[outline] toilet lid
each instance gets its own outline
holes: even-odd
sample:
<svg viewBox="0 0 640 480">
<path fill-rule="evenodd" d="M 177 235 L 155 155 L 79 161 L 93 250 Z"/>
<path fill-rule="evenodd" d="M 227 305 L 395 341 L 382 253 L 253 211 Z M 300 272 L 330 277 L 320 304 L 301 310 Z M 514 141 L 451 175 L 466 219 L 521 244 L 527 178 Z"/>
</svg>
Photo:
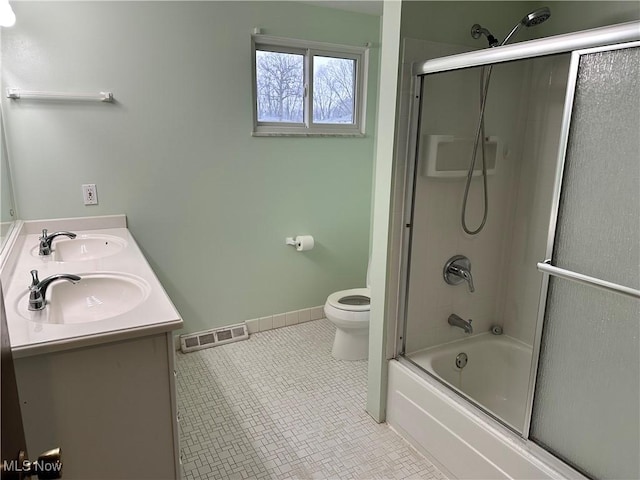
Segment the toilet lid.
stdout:
<svg viewBox="0 0 640 480">
<path fill-rule="evenodd" d="M 327 303 L 338 309 L 348 311 L 366 311 L 370 310 L 370 288 L 357 288 L 336 292 L 330 295 L 327 300 Z"/>
</svg>

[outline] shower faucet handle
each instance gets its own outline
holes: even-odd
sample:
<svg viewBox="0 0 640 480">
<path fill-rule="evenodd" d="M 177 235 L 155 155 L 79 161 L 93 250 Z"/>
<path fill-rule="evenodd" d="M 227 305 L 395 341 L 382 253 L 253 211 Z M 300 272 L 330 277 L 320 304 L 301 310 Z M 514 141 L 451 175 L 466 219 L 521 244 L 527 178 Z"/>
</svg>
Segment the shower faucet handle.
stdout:
<svg viewBox="0 0 640 480">
<path fill-rule="evenodd" d="M 443 271 L 443 276 L 446 283 L 452 285 L 457 285 L 465 281 L 467 282 L 470 293 L 474 293 L 475 289 L 471 272 L 471 263 L 469 259 L 462 255 L 455 255 L 448 260 L 445 265 Z"/>
</svg>

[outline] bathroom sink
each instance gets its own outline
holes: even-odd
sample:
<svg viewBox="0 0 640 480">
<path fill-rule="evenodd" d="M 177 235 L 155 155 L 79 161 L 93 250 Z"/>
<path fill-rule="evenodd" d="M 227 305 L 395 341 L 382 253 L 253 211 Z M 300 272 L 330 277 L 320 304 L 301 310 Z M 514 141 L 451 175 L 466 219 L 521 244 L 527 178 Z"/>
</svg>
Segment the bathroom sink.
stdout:
<svg viewBox="0 0 640 480">
<path fill-rule="evenodd" d="M 146 281 L 136 276 L 122 273 L 92 273 L 88 274 L 79 274 L 82 280 L 75 284 L 64 280 L 58 280 L 50 285 L 46 294 L 46 307 L 40 311 L 32 311 L 28 310 L 29 291 L 21 296 L 17 308 L 18 312 L 22 317 L 35 322 L 53 324 L 78 324 L 103 320 L 119 316 L 135 308 L 148 298 L 150 291 L 150 287 Z"/>
<path fill-rule="evenodd" d="M 86 261 L 98 259 L 110 256 L 116 254 L 125 248 L 127 244 L 125 240 L 117 236 L 98 234 L 87 234 L 80 235 L 74 239 L 58 239 L 54 241 L 52 257 L 56 262 Z M 39 256 L 38 247 L 35 247 L 32 251 L 32 255 Z"/>
<path fill-rule="evenodd" d="M 54 244 L 54 259 L 60 262 L 90 260 L 101 258 L 116 254 L 126 247 L 126 241 L 118 237 L 109 235 L 80 235 L 76 239 L 60 240 Z"/>
</svg>

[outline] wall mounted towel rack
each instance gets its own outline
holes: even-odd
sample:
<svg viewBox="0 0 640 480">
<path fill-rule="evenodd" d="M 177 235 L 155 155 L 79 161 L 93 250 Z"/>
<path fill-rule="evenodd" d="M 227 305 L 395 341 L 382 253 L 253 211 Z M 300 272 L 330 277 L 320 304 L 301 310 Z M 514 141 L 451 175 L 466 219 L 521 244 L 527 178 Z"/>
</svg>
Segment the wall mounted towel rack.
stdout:
<svg viewBox="0 0 640 480">
<path fill-rule="evenodd" d="M 106 92 L 102 91 L 96 94 L 88 93 L 57 92 L 35 91 L 24 90 L 17 88 L 8 88 L 6 91 L 7 98 L 16 100 L 24 98 L 35 99 L 47 99 L 52 100 L 56 99 L 77 100 L 93 100 L 111 103 L 115 100 L 112 92 Z"/>
</svg>

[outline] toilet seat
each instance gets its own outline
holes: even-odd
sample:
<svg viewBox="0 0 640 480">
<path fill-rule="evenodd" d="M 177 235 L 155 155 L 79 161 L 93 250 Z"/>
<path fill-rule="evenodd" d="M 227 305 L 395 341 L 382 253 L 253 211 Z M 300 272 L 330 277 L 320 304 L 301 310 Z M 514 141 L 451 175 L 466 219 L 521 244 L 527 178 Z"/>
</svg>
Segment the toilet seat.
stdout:
<svg viewBox="0 0 640 480">
<path fill-rule="evenodd" d="M 341 303 L 340 300 L 350 297 L 366 297 L 370 299 L 370 288 L 357 288 L 355 289 L 350 289 L 336 292 L 330 295 L 327 299 L 327 304 L 336 309 L 348 312 L 368 312 L 370 309 L 370 303 L 364 304 L 355 304 Z"/>
</svg>

